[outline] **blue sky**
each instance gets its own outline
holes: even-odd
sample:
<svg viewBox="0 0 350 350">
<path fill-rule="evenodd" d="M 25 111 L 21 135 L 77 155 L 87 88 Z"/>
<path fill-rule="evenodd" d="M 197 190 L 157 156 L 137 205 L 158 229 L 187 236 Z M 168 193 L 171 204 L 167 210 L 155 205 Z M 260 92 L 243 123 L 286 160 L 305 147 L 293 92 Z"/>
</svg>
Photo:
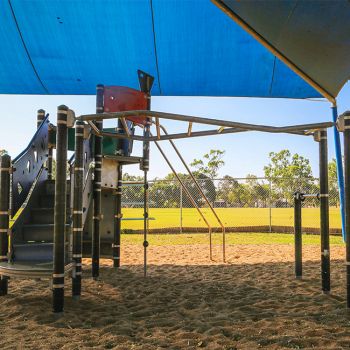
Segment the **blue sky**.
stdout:
<svg viewBox="0 0 350 350">
<path fill-rule="evenodd" d="M 303 100 L 243 98 L 153 97 L 152 102 L 152 109 L 154 110 L 251 123 L 274 125 L 282 125 L 308 123 L 331 120 L 330 103 L 324 100 L 317 101 Z M 314 176 L 318 176 L 318 146 L 311 137 L 305 137 L 281 134 L 276 135 L 253 132 L 179 140 L 175 141 L 188 163 L 195 158 L 199 158 L 211 149 L 220 149 L 226 151 L 224 158 L 225 165 L 220 171 L 221 176 L 228 174 L 234 177 L 243 177 L 248 174 L 263 175 L 263 168 L 268 162 L 268 154 L 272 151 L 278 152 L 283 149 L 288 149 L 293 153 L 297 153 L 310 159 Z M 0 103 L 2 107 L 0 135 L 0 147 L 8 150 L 13 157 L 25 148 L 36 128 L 36 111 L 41 108 L 45 109 L 51 115 L 51 120 L 55 123 L 57 105 L 65 104 L 74 109 L 77 115 L 95 112 L 95 96 L 58 96 L 16 95 L 0 95 Z M 151 148 L 151 161 L 150 178 L 161 177 L 165 176 L 170 170 L 153 144 Z M 340 114 L 350 106 L 346 103 L 350 100 L 350 84 L 347 84 L 340 93 L 338 97 L 338 110 Z M 163 141 L 164 148 L 178 171 L 185 171 L 167 143 Z M 187 125 L 167 121 L 168 132 L 178 132 L 186 129 Z M 334 158 L 333 133 L 329 129 L 329 159 Z M 123 171 L 133 174 L 142 174 L 136 166 L 126 166 Z M 134 155 L 141 154 L 141 147 L 138 143 L 134 148 Z"/>
</svg>

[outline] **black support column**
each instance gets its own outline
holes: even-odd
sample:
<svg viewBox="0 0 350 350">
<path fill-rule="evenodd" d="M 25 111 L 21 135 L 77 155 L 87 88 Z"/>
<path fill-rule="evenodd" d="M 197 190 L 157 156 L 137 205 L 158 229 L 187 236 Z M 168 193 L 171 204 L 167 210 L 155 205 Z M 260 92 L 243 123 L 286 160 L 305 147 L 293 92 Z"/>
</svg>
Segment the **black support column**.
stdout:
<svg viewBox="0 0 350 350">
<path fill-rule="evenodd" d="M 0 262 L 8 262 L 8 241 L 9 221 L 10 199 L 10 181 L 11 163 L 11 159 L 9 155 L 4 155 L 0 157 Z M 6 295 L 8 290 L 8 280 L 6 276 L 0 276 L 0 295 Z"/>
<path fill-rule="evenodd" d="M 302 202 L 304 198 L 300 192 L 296 192 L 294 195 L 294 231 L 295 253 L 295 275 L 297 279 L 302 279 Z"/>
<path fill-rule="evenodd" d="M 67 195 L 67 142 L 68 138 L 67 125 L 67 119 L 68 107 L 63 105 L 58 107 L 57 116 L 56 150 L 56 170 L 55 193 L 54 220 L 54 249 L 53 272 L 53 312 L 58 313 L 63 312 L 64 306 L 64 287 L 65 253 L 65 238 L 66 234 L 65 227 L 66 221 Z"/>
<path fill-rule="evenodd" d="M 37 128 L 39 128 L 42 122 L 45 118 L 45 111 L 43 109 L 39 109 L 37 112 Z"/>
<path fill-rule="evenodd" d="M 148 208 L 149 198 L 149 186 L 147 177 L 147 173 L 149 170 L 149 164 L 150 142 L 146 139 L 150 137 L 150 127 L 152 123 L 151 118 L 147 118 L 144 127 L 144 136 L 146 140 L 143 143 L 143 157 L 142 161 L 141 168 L 144 172 L 144 240 L 143 244 L 144 250 L 144 276 L 148 275 L 147 274 L 147 248 L 149 244 L 147 240 L 149 223 L 149 212 Z M 150 93 L 154 81 L 153 77 L 142 71 L 138 70 L 138 74 L 141 91 L 147 94 L 147 110 L 150 110 L 151 106 L 151 98 Z"/>
<path fill-rule="evenodd" d="M 350 111 L 348 111 L 343 114 L 344 120 L 344 164 L 345 186 L 345 220 L 346 224 L 345 228 L 346 238 L 346 277 L 347 299 L 347 308 L 350 308 Z"/>
<path fill-rule="evenodd" d="M 321 239 L 321 266 L 322 288 L 323 293 L 329 293 L 331 288 L 330 283 L 330 254 L 329 231 L 329 199 L 328 176 L 328 158 L 327 135 L 327 129 L 323 129 L 318 131 L 319 135 L 319 164 L 320 186 L 320 223 L 321 233 L 320 231 Z"/>
<path fill-rule="evenodd" d="M 83 215 L 83 197 L 84 175 L 84 122 L 77 120 L 75 128 L 75 151 L 74 174 L 74 183 L 73 206 L 73 252 L 74 270 L 72 276 L 72 294 L 74 298 L 78 299 L 81 294 L 82 263 L 82 245 L 83 223 L 82 217 Z"/>
<path fill-rule="evenodd" d="M 121 233 L 121 228 L 122 212 L 121 214 L 122 207 L 121 203 L 122 197 L 122 167 L 123 166 L 118 163 L 117 168 L 117 178 L 116 201 L 116 209 L 115 222 L 114 241 L 112 245 L 113 259 L 113 266 L 117 268 L 120 267 L 120 255 Z"/>
<path fill-rule="evenodd" d="M 49 132 L 48 130 L 49 135 L 48 154 L 47 168 L 48 174 L 48 180 L 52 180 L 53 178 L 53 152 L 54 146 L 50 144 L 50 140 L 54 137 L 52 136 L 54 133 L 53 127 L 50 123 L 49 128 Z"/>
<path fill-rule="evenodd" d="M 94 158 L 95 164 L 94 175 L 93 192 L 94 190 L 93 199 L 94 210 L 93 221 L 92 248 L 92 277 L 96 280 L 99 276 L 100 245 L 100 231 L 101 209 L 101 189 L 102 155 L 102 137 L 94 135 Z M 97 85 L 96 113 L 103 113 L 103 97 L 104 89 L 103 85 Z M 95 124 L 98 129 L 101 130 L 103 129 L 103 121 L 96 121 Z"/>
</svg>

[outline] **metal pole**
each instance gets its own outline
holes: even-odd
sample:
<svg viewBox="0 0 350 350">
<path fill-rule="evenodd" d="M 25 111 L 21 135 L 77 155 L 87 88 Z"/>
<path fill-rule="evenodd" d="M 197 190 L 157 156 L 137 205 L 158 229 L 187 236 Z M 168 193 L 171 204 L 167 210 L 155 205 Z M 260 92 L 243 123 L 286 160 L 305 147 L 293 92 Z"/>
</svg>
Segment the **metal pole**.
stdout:
<svg viewBox="0 0 350 350">
<path fill-rule="evenodd" d="M 143 146 L 143 150 L 142 169 L 144 172 L 144 240 L 143 244 L 144 250 L 144 275 L 146 278 L 147 272 L 147 248 L 149 244 L 147 240 L 148 232 L 149 215 L 148 210 L 149 188 L 147 177 L 147 173 L 149 169 L 149 157 L 150 145 L 149 141 L 144 141 Z M 151 124 L 148 118 L 144 130 L 144 137 L 150 137 L 150 126 Z"/>
<path fill-rule="evenodd" d="M 333 128 L 334 137 L 334 141 L 336 161 L 337 174 L 338 186 L 339 196 L 340 210 L 342 226 L 342 233 L 344 242 L 346 238 L 345 219 L 345 205 L 344 180 L 343 163 L 339 132 L 335 125 Z M 337 106 L 334 104 L 332 107 L 332 116 L 333 122 L 336 122 L 338 117 Z"/>
<path fill-rule="evenodd" d="M 182 235 L 183 231 L 183 192 L 181 184 L 179 182 L 180 192 L 180 232 Z"/>
<path fill-rule="evenodd" d="M 49 144 L 51 143 L 49 142 L 48 149 L 48 157 L 47 166 L 48 176 L 48 180 L 52 180 L 53 176 L 53 145 Z M 53 131 L 53 127 L 50 123 L 48 133 L 49 141 L 50 141 L 53 137 L 54 129 Z"/>
<path fill-rule="evenodd" d="M 0 157 L 0 262 L 8 262 L 8 243 L 9 223 L 10 201 L 10 180 L 11 164 L 11 160 L 10 156 L 6 154 Z M 0 276 L 0 295 L 2 296 L 7 294 L 8 290 L 8 280 L 6 276 Z"/>
<path fill-rule="evenodd" d="M 328 159 L 327 136 L 327 129 L 318 130 L 319 134 L 319 151 L 320 185 L 320 196 L 319 194 L 320 202 L 320 221 L 321 233 L 320 231 L 321 239 L 321 266 L 322 288 L 323 293 L 329 293 L 330 289 L 330 254 L 329 231 L 329 200 L 328 177 Z"/>
<path fill-rule="evenodd" d="M 345 182 L 345 212 L 346 224 L 345 231 L 350 233 L 350 112 L 346 112 L 344 115 L 344 160 Z M 350 308 L 350 234 L 346 234 L 346 276 L 347 298 L 347 308 Z"/>
<path fill-rule="evenodd" d="M 152 118 L 146 118 L 145 123 L 143 135 L 144 136 L 143 147 L 143 157 L 142 161 L 141 168 L 144 172 L 144 240 L 143 244 L 144 250 L 144 275 L 146 278 L 147 272 L 147 248 L 149 245 L 147 239 L 149 228 L 149 186 L 147 178 L 147 173 L 149 169 L 150 144 L 149 140 L 150 136 L 150 129 L 152 122 Z M 151 98 L 150 93 L 154 82 L 154 78 L 148 74 L 138 69 L 138 75 L 140 87 L 141 91 L 147 94 L 147 110 L 149 111 L 151 107 Z"/>
<path fill-rule="evenodd" d="M 269 231 L 271 234 L 272 230 L 272 182 L 270 178 L 269 180 Z"/>
<path fill-rule="evenodd" d="M 296 192 L 294 195 L 294 232 L 295 254 L 295 275 L 297 279 L 302 279 L 302 217 L 301 213 L 302 207 L 302 202 L 304 199 L 302 193 Z"/>
<path fill-rule="evenodd" d="M 53 159 L 52 161 L 53 153 L 53 148 L 49 146 L 48 151 L 47 169 L 48 173 L 47 174 L 48 180 L 51 180 L 52 178 L 52 165 Z M 39 128 L 42 122 L 45 118 L 45 110 L 41 109 L 40 108 L 37 112 L 37 128 Z M 52 132 L 52 130 L 49 126 L 48 135 L 47 135 L 49 139 L 50 141 L 50 132 Z"/>
<path fill-rule="evenodd" d="M 119 163 L 117 166 L 117 179 L 116 202 L 116 207 L 115 224 L 114 241 L 112 245 L 113 257 L 113 266 L 117 268 L 120 267 L 120 255 L 121 233 L 121 226 L 122 212 L 121 214 L 122 207 L 121 203 L 122 195 L 122 167 Z"/>
<path fill-rule="evenodd" d="M 83 217 L 83 197 L 84 175 L 84 122 L 78 121 L 77 120 L 75 128 L 75 151 L 74 174 L 74 186 L 73 209 L 73 252 L 74 270 L 72 276 L 72 294 L 74 298 L 78 299 L 81 294 L 82 264 L 82 244 L 83 222 L 82 215 Z"/>
<path fill-rule="evenodd" d="M 101 209 L 101 183 L 102 161 L 102 137 L 95 135 L 94 142 L 94 159 L 95 163 L 93 188 L 94 192 L 93 200 L 94 204 L 93 226 L 92 243 L 92 278 L 97 279 L 99 275 L 100 244 L 100 231 Z M 97 113 L 103 113 L 103 103 L 104 85 L 97 85 L 96 108 Z M 103 129 L 103 120 L 99 121 L 95 121 L 95 125 L 99 131 Z"/>
<path fill-rule="evenodd" d="M 37 112 L 37 128 L 39 128 L 42 122 L 45 118 L 45 110 L 41 109 L 40 108 Z"/>
<path fill-rule="evenodd" d="M 67 133 L 67 117 L 68 107 L 63 105 L 58 107 L 57 115 L 56 156 L 56 170 L 55 193 L 54 222 L 54 248 L 53 271 L 53 312 L 58 313 L 63 312 L 64 306 L 64 287 L 65 253 L 65 234 L 67 195 L 66 197 L 67 167 Z"/>
</svg>

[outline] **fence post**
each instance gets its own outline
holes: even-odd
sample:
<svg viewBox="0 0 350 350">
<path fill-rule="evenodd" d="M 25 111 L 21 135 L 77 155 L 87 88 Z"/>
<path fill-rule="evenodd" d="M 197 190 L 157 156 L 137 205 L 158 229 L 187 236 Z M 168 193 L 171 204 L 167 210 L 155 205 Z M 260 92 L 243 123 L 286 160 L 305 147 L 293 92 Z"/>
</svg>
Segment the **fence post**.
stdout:
<svg viewBox="0 0 350 350">
<path fill-rule="evenodd" d="M 64 293 L 65 259 L 65 235 L 66 215 L 67 195 L 66 197 L 67 183 L 67 143 L 68 139 L 67 124 L 67 119 L 68 107 L 63 105 L 58 107 L 57 115 L 56 154 L 56 171 L 55 194 L 54 219 L 54 248 L 53 271 L 53 312 L 58 313 L 63 312 L 64 306 Z"/>
<path fill-rule="evenodd" d="M 271 234 L 272 230 L 272 182 L 270 177 L 269 182 L 269 231 Z"/>
<path fill-rule="evenodd" d="M 5 263 L 8 259 L 8 239 L 9 221 L 10 199 L 10 179 L 11 159 L 9 155 L 6 154 L 0 157 L 0 261 Z M 8 291 L 8 280 L 6 276 L 0 276 L 0 295 L 6 295 Z"/>
<path fill-rule="evenodd" d="M 178 183 L 178 184 L 180 188 L 180 232 L 182 235 L 183 231 L 183 192 L 182 187 L 180 183 Z"/>
</svg>

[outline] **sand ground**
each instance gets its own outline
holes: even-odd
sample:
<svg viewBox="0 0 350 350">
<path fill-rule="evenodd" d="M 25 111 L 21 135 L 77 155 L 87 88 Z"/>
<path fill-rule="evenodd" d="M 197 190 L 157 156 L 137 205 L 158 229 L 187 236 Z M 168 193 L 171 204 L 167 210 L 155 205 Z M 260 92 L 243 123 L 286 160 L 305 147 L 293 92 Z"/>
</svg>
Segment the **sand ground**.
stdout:
<svg viewBox="0 0 350 350">
<path fill-rule="evenodd" d="M 90 268 L 86 259 L 84 268 L 83 293 L 80 301 L 74 301 L 70 296 L 70 281 L 67 279 L 64 317 L 56 318 L 51 312 L 51 295 L 47 281 L 11 280 L 9 286 L 9 295 L 0 298 L 0 349 L 202 349 L 350 349 L 350 314 L 345 307 L 345 280 L 344 247 L 338 246 L 332 247 L 332 293 L 324 296 L 320 291 L 320 248 L 316 246 L 304 247 L 304 280 L 294 280 L 293 249 L 292 245 L 247 245 L 229 246 L 227 250 L 228 264 L 221 264 L 219 249 L 214 252 L 215 262 L 208 262 L 208 247 L 204 245 L 163 246 L 149 247 L 149 262 L 148 277 L 144 279 L 142 263 L 143 254 L 142 247 L 131 245 L 122 247 L 122 267 L 117 272 L 111 268 L 108 260 L 102 261 L 100 281 L 96 282 L 89 278 Z"/>
</svg>

